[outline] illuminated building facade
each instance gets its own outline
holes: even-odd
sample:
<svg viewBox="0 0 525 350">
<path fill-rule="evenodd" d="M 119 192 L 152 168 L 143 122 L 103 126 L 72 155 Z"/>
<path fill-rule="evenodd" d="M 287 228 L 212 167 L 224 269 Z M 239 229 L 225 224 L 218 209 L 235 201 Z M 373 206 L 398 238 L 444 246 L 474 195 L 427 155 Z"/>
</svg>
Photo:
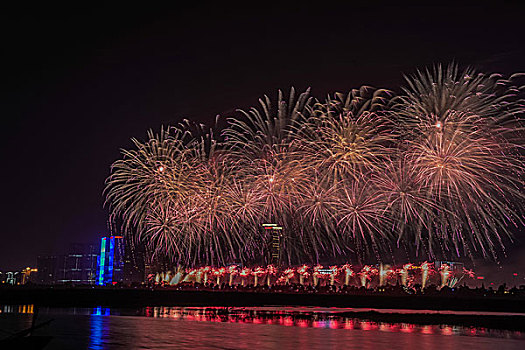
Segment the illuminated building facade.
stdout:
<svg viewBox="0 0 525 350">
<path fill-rule="evenodd" d="M 69 250 L 69 254 L 58 256 L 56 263 L 57 269 L 55 283 L 90 284 L 94 284 L 96 280 L 97 266 L 97 250 L 94 245 L 75 244 L 71 244 Z"/>
<path fill-rule="evenodd" d="M 37 279 L 37 274 L 38 270 L 36 268 L 32 268 L 28 267 L 21 271 L 21 279 L 20 284 L 34 283 Z"/>
<path fill-rule="evenodd" d="M 276 224 L 272 224 L 268 223 L 267 224 L 263 224 L 263 228 L 270 231 L 271 235 L 270 258 L 271 264 L 278 266 L 281 264 L 281 246 L 282 228 Z"/>
<path fill-rule="evenodd" d="M 96 285 L 108 285 L 117 283 L 123 281 L 125 247 L 124 238 L 121 236 L 111 236 L 101 238 L 100 253 L 98 260 L 98 265 L 96 277 Z"/>
<path fill-rule="evenodd" d="M 6 273 L 7 277 L 5 281 L 7 284 L 14 285 L 16 284 L 16 280 L 18 272 L 8 272 Z"/>
</svg>

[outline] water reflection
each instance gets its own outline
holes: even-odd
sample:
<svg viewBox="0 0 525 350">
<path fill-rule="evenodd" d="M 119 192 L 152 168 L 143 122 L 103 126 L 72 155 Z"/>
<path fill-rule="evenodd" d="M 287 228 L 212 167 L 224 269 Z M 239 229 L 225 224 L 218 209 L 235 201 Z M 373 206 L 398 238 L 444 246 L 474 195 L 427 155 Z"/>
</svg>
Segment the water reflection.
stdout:
<svg viewBox="0 0 525 350">
<path fill-rule="evenodd" d="M 104 337 L 109 331 L 108 327 L 109 323 L 106 317 L 100 317 L 103 316 L 109 316 L 110 312 L 109 308 L 103 308 L 99 307 L 94 309 L 90 319 L 89 347 L 89 349 L 98 350 L 104 349 Z"/>
<path fill-rule="evenodd" d="M 225 335 L 232 344 L 237 344 L 242 336 L 245 342 L 269 342 L 267 348 L 272 348 L 274 342 L 280 342 L 285 336 L 291 347 L 300 348 L 299 343 L 307 341 L 324 343 L 328 336 L 333 344 L 342 344 L 343 338 L 347 341 L 375 341 L 379 339 L 389 344 L 394 339 L 404 339 L 405 343 L 396 344 L 399 349 L 409 346 L 416 339 L 433 344 L 440 348 L 441 344 L 462 344 L 466 342 L 488 342 L 480 337 L 505 338 L 510 341 L 523 340 L 525 335 L 519 332 L 496 330 L 479 327 L 466 327 L 451 325 L 416 324 L 410 323 L 369 319 L 365 316 L 354 315 L 347 309 L 330 308 L 270 307 L 236 308 L 214 307 L 157 307 L 135 308 L 53 308 L 39 307 L 38 312 L 41 320 L 53 318 L 53 323 L 41 333 L 55 336 L 54 342 L 72 342 L 71 335 L 76 334 L 76 343 L 67 348 L 103 349 L 116 342 L 130 345 L 130 348 L 141 348 L 136 342 L 154 349 L 161 344 L 167 345 L 176 341 L 180 348 L 187 348 L 192 341 L 206 336 L 222 339 Z M 33 305 L 0 305 L 0 313 L 6 322 L 12 322 L 15 316 L 26 322 L 17 326 L 21 330 L 31 319 L 32 313 L 37 311 Z M 275 325 L 278 327 L 267 327 L 258 325 Z M 185 339 L 186 343 L 179 343 L 179 339 Z M 304 348 L 310 348 L 310 344 L 306 344 Z M 493 339 L 498 342 L 504 339 Z M 211 322 L 216 324 L 205 324 Z"/>
<path fill-rule="evenodd" d="M 99 306 L 99 307 L 93 309 L 92 315 L 95 316 L 109 316 L 110 314 L 110 308 L 103 308 Z"/>
<path fill-rule="evenodd" d="M 32 314 L 34 311 L 34 305 L 30 304 L 28 305 L 4 305 L 4 306 L 0 308 L 0 313 L 7 313 L 14 314 L 12 313 L 19 314 Z"/>
<path fill-rule="evenodd" d="M 235 308 L 211 307 L 204 308 L 194 307 L 148 307 L 143 310 L 142 316 L 157 318 L 164 318 L 189 321 L 206 322 L 246 323 L 259 324 L 280 325 L 290 327 L 338 329 L 346 329 L 366 331 L 370 331 L 410 333 L 431 335 L 432 334 L 449 336 L 453 335 L 470 336 L 483 336 L 525 339 L 525 334 L 520 332 L 496 330 L 481 328 L 445 325 L 422 325 L 407 323 L 394 323 L 376 322 L 364 319 L 337 316 L 329 312 L 304 311 L 280 310 L 269 310 L 262 308 L 239 309 Z"/>
</svg>

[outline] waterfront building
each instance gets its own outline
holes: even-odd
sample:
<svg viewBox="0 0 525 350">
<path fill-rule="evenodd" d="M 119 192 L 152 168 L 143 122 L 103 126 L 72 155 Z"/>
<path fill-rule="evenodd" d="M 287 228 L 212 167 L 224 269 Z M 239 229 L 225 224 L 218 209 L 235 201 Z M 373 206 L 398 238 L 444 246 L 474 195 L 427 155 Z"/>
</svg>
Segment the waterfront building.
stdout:
<svg viewBox="0 0 525 350">
<path fill-rule="evenodd" d="M 97 285 L 104 285 L 115 284 L 123 281 L 124 275 L 124 268 L 125 248 L 124 237 L 120 236 L 111 236 L 101 238 L 100 251 L 97 267 L 96 282 Z"/>
<path fill-rule="evenodd" d="M 86 246 L 78 244 L 75 244 L 71 246 L 69 254 L 62 256 L 59 262 L 59 278 L 56 282 L 60 283 L 95 284 L 96 271 L 97 255 L 93 246 Z"/>
<path fill-rule="evenodd" d="M 97 258 L 96 249 L 93 245 L 76 244 L 72 244 L 69 249 L 69 253 L 65 255 L 61 255 L 57 260 L 57 272 L 55 282 L 60 283 L 87 284 L 94 284 L 96 279 L 97 267 Z"/>
<path fill-rule="evenodd" d="M 262 225 L 264 230 L 270 231 L 271 240 L 269 252 L 270 252 L 270 256 L 269 260 L 272 265 L 280 266 L 281 262 L 281 249 L 282 227 L 272 223 L 266 223 Z"/>
<path fill-rule="evenodd" d="M 6 281 L 7 284 L 13 285 L 17 284 L 17 275 L 20 273 L 16 272 L 7 272 L 7 276 Z"/>
<path fill-rule="evenodd" d="M 124 270 L 123 277 L 123 281 L 127 286 L 134 284 L 140 284 L 144 282 L 145 274 L 145 262 L 144 255 L 145 253 L 143 245 L 127 244 L 130 242 L 126 242 L 125 247 Z"/>
<path fill-rule="evenodd" d="M 33 283 L 37 281 L 37 272 L 38 272 L 37 268 L 33 268 L 27 267 L 21 271 L 20 276 L 20 284 L 22 284 Z"/>
</svg>

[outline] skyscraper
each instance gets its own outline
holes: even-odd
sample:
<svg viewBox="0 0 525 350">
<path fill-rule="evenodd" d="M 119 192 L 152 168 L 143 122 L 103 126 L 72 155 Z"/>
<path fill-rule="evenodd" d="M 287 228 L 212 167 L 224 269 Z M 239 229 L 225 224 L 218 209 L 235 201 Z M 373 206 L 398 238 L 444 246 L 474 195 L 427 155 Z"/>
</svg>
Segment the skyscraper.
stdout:
<svg viewBox="0 0 525 350">
<path fill-rule="evenodd" d="M 270 263 L 279 266 L 281 263 L 281 247 L 282 227 L 275 224 L 266 223 L 262 225 L 265 230 L 269 230 L 271 235 L 270 258 Z"/>
<path fill-rule="evenodd" d="M 100 254 L 98 260 L 98 264 L 96 280 L 96 285 L 103 285 L 114 284 L 123 280 L 123 276 L 125 247 L 124 238 L 121 236 L 111 236 L 101 238 Z"/>
<path fill-rule="evenodd" d="M 123 280 L 125 285 L 140 284 L 144 282 L 145 274 L 145 256 L 144 246 L 140 245 L 133 244 L 126 240 L 125 248 L 124 271 L 124 275 Z"/>
<path fill-rule="evenodd" d="M 89 284 L 93 284 L 95 283 L 97 263 L 97 256 L 95 247 L 91 245 L 77 244 L 71 244 L 69 250 L 69 254 L 65 255 L 59 256 L 57 260 L 57 268 L 56 283 L 62 283 Z"/>
</svg>

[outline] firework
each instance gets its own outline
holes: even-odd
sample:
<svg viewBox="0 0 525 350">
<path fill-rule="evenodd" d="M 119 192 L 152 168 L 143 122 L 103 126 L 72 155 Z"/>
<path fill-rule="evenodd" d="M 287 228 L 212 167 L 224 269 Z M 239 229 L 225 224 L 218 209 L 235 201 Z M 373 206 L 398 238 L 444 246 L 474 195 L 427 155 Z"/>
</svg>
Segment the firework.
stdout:
<svg viewBox="0 0 525 350">
<path fill-rule="evenodd" d="M 221 268 L 217 268 L 212 270 L 213 275 L 216 277 L 216 284 L 219 285 L 220 285 L 221 277 L 223 277 L 226 273 L 226 268 L 222 267 Z"/>
<path fill-rule="evenodd" d="M 208 271 L 211 276 L 215 277 L 215 282 L 218 287 L 221 283 L 221 278 L 227 274 L 229 275 L 229 287 L 239 286 L 247 287 L 250 276 L 254 277 L 253 285 L 257 287 L 262 276 L 266 275 L 266 282 L 270 287 L 273 282 L 278 285 L 287 285 L 295 283 L 294 277 L 298 274 L 300 286 L 307 284 L 306 279 L 310 276 L 309 269 L 313 278 L 311 286 L 322 286 L 325 279 L 326 286 L 349 286 L 353 284 L 360 287 L 371 288 L 383 287 L 394 282 L 390 278 L 396 273 L 401 276 L 402 285 L 406 287 L 410 285 L 412 281 L 409 282 L 409 270 L 416 268 L 421 269 L 421 281 L 422 289 L 427 288 L 428 282 L 434 271 L 432 263 L 424 262 L 419 266 L 410 264 L 406 264 L 399 268 L 395 269 L 390 265 L 382 264 L 362 266 L 357 275 L 359 279 L 351 281 L 350 277 L 356 275 L 350 264 L 336 265 L 325 268 L 321 265 L 311 266 L 305 265 L 278 269 L 273 266 L 250 268 L 246 267 L 240 268 L 234 265 L 223 267 L 214 268 L 207 266 L 185 270 L 179 267 L 174 271 L 161 272 L 153 275 L 154 279 L 153 283 L 164 286 L 169 285 L 176 285 L 183 282 L 194 283 L 205 283 L 204 274 Z M 475 273 L 471 270 L 466 269 L 460 270 L 452 269 L 450 265 L 443 263 L 438 271 L 441 279 L 440 288 L 445 286 L 454 287 L 465 278 L 475 278 Z M 344 273 L 345 279 L 337 278 Z M 272 276 L 276 276 L 275 280 L 271 280 Z"/>
<path fill-rule="evenodd" d="M 345 274 L 345 285 L 348 286 L 350 282 L 350 277 L 354 275 L 354 270 L 353 272 L 352 267 L 350 264 L 346 264 L 341 267 L 342 272 L 343 270 Z"/>
<path fill-rule="evenodd" d="M 273 276 L 277 273 L 277 269 L 272 265 L 268 265 L 266 270 L 267 274 L 267 284 L 269 288 L 271 285 L 271 277 Z"/>
<path fill-rule="evenodd" d="M 421 272 L 421 284 L 423 289 L 425 288 L 431 273 L 433 272 L 433 269 L 430 263 L 426 262 L 425 262 L 420 265 Z"/>
<path fill-rule="evenodd" d="M 378 169 L 385 158 L 393 149 L 395 134 L 392 123 L 380 109 L 376 107 L 377 103 L 363 97 L 363 93 L 358 97 L 355 92 L 349 94 L 344 100 L 340 94 L 334 98 L 328 98 L 324 104 L 319 104 L 308 120 L 306 126 L 301 129 L 300 135 L 306 135 L 298 141 L 304 144 L 312 166 L 320 171 L 322 181 L 335 182 L 349 178 L 356 178 L 371 171 Z M 378 111 L 370 111 L 374 108 Z M 379 99 L 376 95 L 375 100 Z"/>
<path fill-rule="evenodd" d="M 265 269 L 261 267 L 256 267 L 252 272 L 252 273 L 254 276 L 254 285 L 257 286 L 258 286 L 258 281 L 259 277 L 263 276 L 266 272 L 266 270 Z"/>
<path fill-rule="evenodd" d="M 447 285 L 448 281 L 451 276 L 450 266 L 447 264 L 442 264 L 439 269 L 439 271 L 441 278 L 441 288 L 442 288 Z"/>
<path fill-rule="evenodd" d="M 382 286 L 386 285 L 387 278 L 394 272 L 389 265 L 380 264 L 379 273 L 379 286 Z"/>
<path fill-rule="evenodd" d="M 463 268 L 463 276 L 466 276 L 470 278 L 474 278 L 475 276 L 475 272 L 472 270 L 468 270 L 470 269 Z"/>
<path fill-rule="evenodd" d="M 492 122 L 505 122 L 513 119 L 517 115 L 523 113 L 521 102 L 516 104 L 516 94 L 519 93 L 520 87 L 513 84 L 514 78 L 521 74 L 516 74 L 507 79 L 499 74 L 493 74 L 489 75 L 477 72 L 471 68 L 460 70 L 457 65 L 452 64 L 445 67 L 438 65 L 434 66 L 432 70 L 419 71 L 414 75 L 406 77 L 407 86 L 402 88 L 405 93 L 395 98 L 396 104 L 393 108 L 398 110 L 398 115 L 402 117 L 405 123 L 416 126 L 434 119 L 442 122 L 452 112 L 460 111 L 487 118 Z"/>
<path fill-rule="evenodd" d="M 227 272 L 229 275 L 229 286 L 232 286 L 233 284 L 234 278 L 239 272 L 238 268 L 236 265 L 232 265 L 227 268 Z"/>
<path fill-rule="evenodd" d="M 184 277 L 184 273 L 182 269 L 180 268 L 179 267 L 169 282 L 170 285 L 175 285 L 182 281 Z"/>
<path fill-rule="evenodd" d="M 295 273 L 294 269 L 290 268 L 288 268 L 282 272 L 282 277 L 280 277 L 284 280 L 286 284 L 289 284 L 290 280 L 291 279 L 293 278 Z"/>
<path fill-rule="evenodd" d="M 316 265 L 313 269 L 312 278 L 313 276 L 313 285 L 316 286 L 319 284 L 319 279 L 323 276 L 320 272 L 323 268 L 323 266 L 321 265 Z"/>
<path fill-rule="evenodd" d="M 522 89 L 514 83 L 519 76 L 504 79 L 500 76 L 479 74 L 470 69 L 462 71 L 453 65 L 445 68 L 439 67 L 409 77 L 401 95 L 395 96 L 389 91 L 364 87 L 345 94 L 337 93 L 322 101 L 314 99 L 308 90 L 297 95 L 293 88 L 287 98 L 281 91 L 275 103 L 267 96 L 260 100 L 260 105 L 227 120 L 226 129 L 208 128 L 187 121 L 175 127 L 161 128 L 159 133 L 149 132 L 145 141 L 133 140 L 134 149 L 122 151 L 124 157 L 113 164 L 105 191 L 112 227 L 125 233 L 133 244 L 144 244 L 151 259 L 168 259 L 175 266 L 191 267 L 236 264 L 251 266 L 270 263 L 274 232 L 261 229 L 261 223 L 271 222 L 283 228 L 279 233 L 279 260 L 287 265 L 313 264 L 353 257 L 361 264 L 374 258 L 379 262 L 396 247 L 403 245 L 409 253 L 435 259 L 439 256 L 480 256 L 495 258 L 511 239 L 516 227 L 523 227 L 523 111 Z M 225 274 L 205 267 L 189 277 L 207 283 L 210 274 L 218 280 Z M 316 286 L 322 277 L 314 267 L 312 275 Z M 407 283 L 408 271 L 400 271 L 403 285 Z M 267 270 L 267 284 L 278 272 Z M 388 272 L 380 272 L 380 284 L 384 283 Z M 360 276 L 366 282 L 371 274 L 361 271 Z M 231 285 L 237 272 L 228 270 Z M 298 271 L 301 284 L 309 276 Z M 252 272 L 256 282 L 265 274 Z M 346 285 L 351 275 L 345 270 Z"/>
<path fill-rule="evenodd" d="M 368 282 L 375 273 L 377 269 L 372 268 L 371 266 L 365 265 L 361 270 L 359 273 L 361 285 L 363 287 L 367 287 L 368 283 Z"/>
<path fill-rule="evenodd" d="M 519 97 L 520 87 L 511 85 L 513 79 L 507 80 L 498 75 L 488 75 L 477 73 L 470 69 L 460 71 L 456 65 L 445 68 L 438 66 L 432 71 L 421 72 L 407 79 L 408 84 L 394 109 L 405 126 L 404 145 L 401 149 L 415 175 L 415 182 L 425 190 L 418 193 L 426 193 L 427 199 L 434 203 L 434 208 L 420 213 L 428 224 L 425 230 L 419 231 L 416 239 L 418 246 L 423 243 L 430 256 L 435 256 L 435 245 L 446 251 L 453 248 L 456 255 L 472 255 L 472 251 L 479 251 L 483 257 L 489 256 L 496 257 L 496 247 L 504 248 L 502 234 L 509 237 L 509 225 L 523 225 L 521 210 L 523 199 L 523 159 L 521 150 L 523 141 L 522 126 L 523 102 Z"/>
<path fill-rule="evenodd" d="M 244 267 L 239 273 L 240 278 L 241 276 L 241 284 L 244 288 L 246 281 L 246 280 L 252 273 L 251 269 L 246 267 Z"/>
<path fill-rule="evenodd" d="M 209 273 L 213 270 L 212 269 L 210 266 L 206 266 L 200 269 L 199 270 L 202 283 L 207 284 L 208 282 Z"/>
<path fill-rule="evenodd" d="M 331 266 L 330 269 L 330 285 L 334 286 L 336 276 L 339 274 L 339 270 L 338 266 Z"/>
<path fill-rule="evenodd" d="M 409 275 L 409 271 L 412 267 L 412 264 L 407 264 L 403 265 L 402 269 L 399 270 L 399 274 L 401 275 L 401 282 L 403 286 L 407 287 L 407 284 Z"/>
<path fill-rule="evenodd" d="M 300 282 L 301 285 L 304 285 L 304 281 L 308 278 L 309 274 L 308 270 L 309 268 L 307 265 L 303 265 L 298 268 L 297 269 L 297 273 L 299 274 Z"/>
</svg>

